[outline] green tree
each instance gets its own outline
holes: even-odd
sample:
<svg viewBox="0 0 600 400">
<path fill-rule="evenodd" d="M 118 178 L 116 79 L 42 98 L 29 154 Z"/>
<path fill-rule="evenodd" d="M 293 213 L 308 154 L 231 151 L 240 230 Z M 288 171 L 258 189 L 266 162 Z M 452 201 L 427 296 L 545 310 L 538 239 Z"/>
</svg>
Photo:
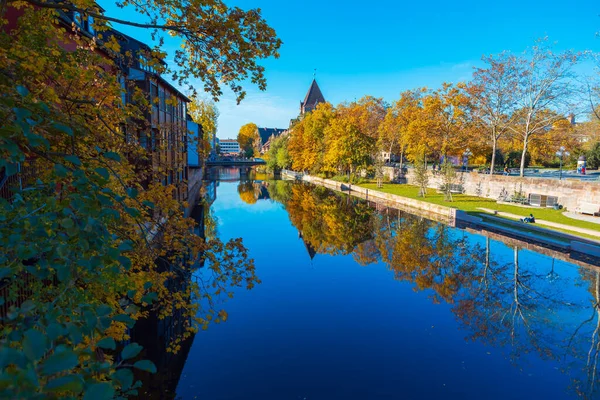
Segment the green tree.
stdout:
<svg viewBox="0 0 600 400">
<path fill-rule="evenodd" d="M 209 150 L 215 141 L 217 130 L 219 113 L 218 109 L 213 101 L 199 99 L 199 98 L 193 95 L 192 101 L 188 106 L 188 111 L 193 121 L 202 127 L 203 137 L 204 142 L 200 141 L 198 144 L 199 149 L 204 150 L 201 154 L 206 155 L 206 149 L 208 145 Z"/>
<path fill-rule="evenodd" d="M 415 182 L 420 189 L 419 196 L 426 197 L 429 180 L 429 175 L 427 169 L 427 165 L 424 157 L 417 157 L 414 161 L 414 166 Z"/>
<path fill-rule="evenodd" d="M 600 169 L 600 142 L 597 142 L 587 153 L 587 165 L 589 169 Z"/>
<path fill-rule="evenodd" d="M 272 140 L 270 149 L 267 153 L 267 166 L 270 171 L 274 171 L 282 169 L 288 169 L 291 165 L 291 159 L 288 150 L 289 135 L 282 135 Z"/>
<path fill-rule="evenodd" d="M 446 201 L 453 201 L 452 196 L 452 186 L 455 182 L 456 178 L 456 172 L 453 165 L 450 162 L 446 161 L 441 166 L 442 185 L 442 189 L 444 193 Z"/>
</svg>

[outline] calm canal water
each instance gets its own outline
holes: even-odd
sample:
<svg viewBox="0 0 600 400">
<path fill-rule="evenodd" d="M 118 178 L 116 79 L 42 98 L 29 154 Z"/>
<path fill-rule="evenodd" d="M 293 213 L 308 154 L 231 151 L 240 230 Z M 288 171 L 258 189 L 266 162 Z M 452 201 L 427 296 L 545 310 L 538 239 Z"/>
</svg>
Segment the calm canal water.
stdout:
<svg viewBox="0 0 600 400">
<path fill-rule="evenodd" d="M 217 235 L 222 239 L 241 237 L 256 265 L 261 284 L 250 291 L 238 289 L 234 298 L 222 306 L 230 313 L 228 321 L 195 335 L 173 396 L 183 399 L 231 400 L 244 399 L 287 400 L 372 399 L 561 399 L 598 398 L 600 342 L 599 328 L 600 270 L 557 253 L 543 254 L 521 248 L 515 240 L 506 243 L 391 209 L 376 210 L 366 202 L 336 194 L 327 189 L 282 181 L 220 182 L 212 184 L 209 194 L 216 195 L 210 214 L 217 220 Z"/>
</svg>

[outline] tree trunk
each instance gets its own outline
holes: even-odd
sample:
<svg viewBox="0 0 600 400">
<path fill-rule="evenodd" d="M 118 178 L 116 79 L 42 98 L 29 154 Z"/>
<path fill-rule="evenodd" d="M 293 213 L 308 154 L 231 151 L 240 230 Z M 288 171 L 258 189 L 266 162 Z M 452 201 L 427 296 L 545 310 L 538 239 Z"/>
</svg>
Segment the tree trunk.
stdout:
<svg viewBox="0 0 600 400">
<path fill-rule="evenodd" d="M 521 159 L 520 168 L 520 177 L 524 177 L 525 159 L 526 159 L 527 147 L 528 137 L 526 136 L 524 140 L 523 146 L 523 150 Z"/>
<path fill-rule="evenodd" d="M 497 138 L 494 130 L 493 135 L 492 150 L 492 154 L 490 168 L 490 175 L 492 175 L 494 174 L 495 162 L 496 154 L 497 142 Z"/>
<path fill-rule="evenodd" d="M 404 146 L 401 146 L 400 157 L 400 170 L 402 174 L 403 166 L 403 160 Z"/>
</svg>

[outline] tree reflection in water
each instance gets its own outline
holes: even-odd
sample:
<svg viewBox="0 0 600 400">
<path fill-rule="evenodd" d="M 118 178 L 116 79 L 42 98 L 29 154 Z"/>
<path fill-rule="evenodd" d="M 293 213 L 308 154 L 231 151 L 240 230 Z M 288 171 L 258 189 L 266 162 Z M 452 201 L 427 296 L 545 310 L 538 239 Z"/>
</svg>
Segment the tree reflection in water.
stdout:
<svg viewBox="0 0 600 400">
<path fill-rule="evenodd" d="M 534 352 L 544 359 L 559 363 L 562 370 L 571 377 L 573 392 L 584 399 L 597 396 L 598 362 L 600 354 L 600 274 L 596 269 L 574 266 L 570 277 L 559 276 L 554 270 L 554 259 L 550 272 L 547 265 L 535 265 L 520 260 L 523 250 L 513 244 L 511 261 L 496 262 L 489 237 L 479 244 L 479 239 L 460 230 L 397 210 L 387 209 L 378 213 L 364 201 L 336 194 L 325 188 L 281 181 L 268 183 L 267 189 L 270 198 L 283 204 L 293 225 L 297 228 L 306 244 L 318 254 L 351 254 L 358 263 L 364 266 L 381 262 L 393 272 L 395 279 L 413 283 L 416 291 L 427 290 L 435 302 L 443 301 L 452 305 L 452 311 L 460 323 L 468 332 L 466 339 L 478 341 L 502 349 L 515 365 L 523 368 L 523 355 Z M 494 241 L 493 248 L 506 254 L 506 247 Z M 244 190 L 257 194 L 257 187 L 246 185 Z"/>
</svg>

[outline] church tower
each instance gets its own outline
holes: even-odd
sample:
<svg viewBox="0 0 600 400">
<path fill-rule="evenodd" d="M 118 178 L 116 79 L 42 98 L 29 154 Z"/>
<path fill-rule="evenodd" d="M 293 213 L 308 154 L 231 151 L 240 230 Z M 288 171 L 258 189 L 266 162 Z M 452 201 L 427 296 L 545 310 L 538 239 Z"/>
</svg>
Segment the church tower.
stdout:
<svg viewBox="0 0 600 400">
<path fill-rule="evenodd" d="M 300 114 L 301 116 L 308 112 L 312 111 L 316 108 L 317 104 L 326 102 L 319 87 L 315 79 L 313 79 L 312 83 L 306 95 L 304 101 L 300 105 Z"/>
</svg>

